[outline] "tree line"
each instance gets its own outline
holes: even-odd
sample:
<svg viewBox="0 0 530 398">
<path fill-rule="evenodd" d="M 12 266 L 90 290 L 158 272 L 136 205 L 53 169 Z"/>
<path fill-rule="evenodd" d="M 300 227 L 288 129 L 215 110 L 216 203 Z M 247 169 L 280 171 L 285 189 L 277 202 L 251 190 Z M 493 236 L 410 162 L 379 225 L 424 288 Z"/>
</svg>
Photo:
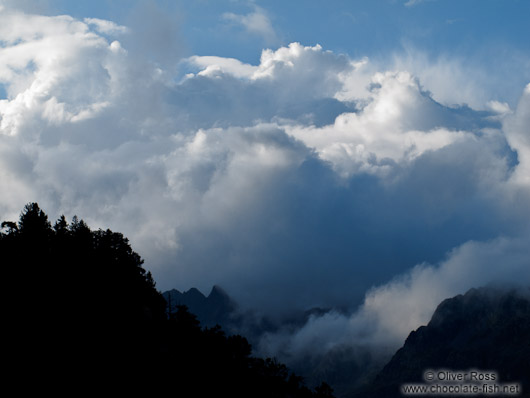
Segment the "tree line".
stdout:
<svg viewBox="0 0 530 398">
<path fill-rule="evenodd" d="M 252 356 L 252 348 L 246 339 L 239 335 L 227 336 L 220 327 L 204 328 L 185 306 L 180 306 L 176 313 L 168 314 L 166 301 L 158 290 L 151 274 L 143 268 L 143 260 L 131 247 L 126 237 L 110 230 L 91 230 L 85 222 L 74 216 L 70 224 L 63 215 L 52 225 L 44 211 L 35 202 L 24 206 L 18 222 L 6 221 L 1 223 L 0 248 L 4 310 L 4 360 L 10 364 L 10 377 L 24 381 L 20 388 L 36 387 L 39 391 L 67 389 L 71 391 L 84 390 L 147 393 L 151 396 L 165 394 L 187 397 L 333 397 L 332 389 L 324 383 L 312 390 L 305 386 L 302 378 L 294 374 L 283 364 L 272 358 L 263 359 Z"/>
</svg>

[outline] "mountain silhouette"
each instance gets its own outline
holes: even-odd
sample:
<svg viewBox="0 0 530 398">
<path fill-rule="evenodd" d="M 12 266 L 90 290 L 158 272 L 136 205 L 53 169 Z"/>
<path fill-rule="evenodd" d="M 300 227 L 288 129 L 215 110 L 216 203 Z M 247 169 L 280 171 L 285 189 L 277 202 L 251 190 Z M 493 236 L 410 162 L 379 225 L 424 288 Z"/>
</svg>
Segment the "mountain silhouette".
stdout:
<svg viewBox="0 0 530 398">
<path fill-rule="evenodd" d="M 398 350 L 390 361 L 376 377 L 374 381 L 352 396 L 356 398 L 384 398 L 403 397 L 401 389 L 404 384 L 417 383 L 429 385 L 424 378 L 425 371 L 433 371 L 435 381 L 439 380 L 437 374 L 438 370 L 465 374 L 465 381 L 470 379 L 472 370 L 477 374 L 494 374 L 495 382 L 499 385 L 519 383 L 519 396 L 530 397 L 530 288 L 499 288 L 489 287 L 469 290 L 466 294 L 444 300 L 437 308 L 429 324 L 411 332 L 402 348 Z M 439 376 L 445 377 L 445 373 Z"/>
<path fill-rule="evenodd" d="M 213 327 L 220 324 L 225 329 L 235 321 L 235 316 L 236 304 L 221 287 L 215 285 L 207 297 L 196 288 L 192 288 L 184 292 L 174 289 L 161 293 L 168 304 L 169 313 L 175 313 L 179 306 L 185 305 L 197 318 L 203 327 Z"/>
</svg>

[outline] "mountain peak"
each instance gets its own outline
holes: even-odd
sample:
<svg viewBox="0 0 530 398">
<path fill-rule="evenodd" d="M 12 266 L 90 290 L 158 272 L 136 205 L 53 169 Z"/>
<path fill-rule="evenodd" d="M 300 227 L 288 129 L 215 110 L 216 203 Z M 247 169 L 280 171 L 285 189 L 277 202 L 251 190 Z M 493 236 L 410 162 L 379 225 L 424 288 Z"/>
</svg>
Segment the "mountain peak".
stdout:
<svg viewBox="0 0 530 398">
<path fill-rule="evenodd" d="M 217 285 L 214 285 L 211 290 L 210 293 L 207 298 L 210 299 L 222 298 L 223 300 L 227 299 L 230 300 L 229 296 L 224 289 Z"/>
<path fill-rule="evenodd" d="M 182 293 L 175 289 L 162 293 L 171 306 L 171 312 L 174 312 L 178 305 L 185 305 L 192 313 L 196 315 L 202 326 L 211 327 L 218 324 L 228 327 L 235 311 L 236 305 L 225 291 L 217 285 L 214 285 L 207 297 L 201 292 L 197 288 L 193 287 Z"/>
</svg>

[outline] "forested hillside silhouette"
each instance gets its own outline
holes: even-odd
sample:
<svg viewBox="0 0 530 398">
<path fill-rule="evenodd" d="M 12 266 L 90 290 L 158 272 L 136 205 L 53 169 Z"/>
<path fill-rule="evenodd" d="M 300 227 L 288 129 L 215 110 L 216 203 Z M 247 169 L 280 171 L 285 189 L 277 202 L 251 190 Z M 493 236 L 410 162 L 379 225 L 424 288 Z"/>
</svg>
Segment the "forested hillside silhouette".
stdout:
<svg viewBox="0 0 530 398">
<path fill-rule="evenodd" d="M 3 273 L 2 286 L 5 306 L 3 343 L 4 359 L 9 365 L 9 376 L 17 380 L 19 392 L 31 387 L 39 391 L 66 389 L 129 392 L 149 392 L 152 397 L 162 392 L 184 397 L 333 397 L 331 388 L 324 382 L 313 391 L 303 385 L 303 380 L 274 359 L 253 358 L 250 343 L 242 336 L 227 336 L 219 327 L 203 328 L 185 306 L 180 306 L 176 312 L 168 316 L 165 299 L 156 289 L 152 275 L 142 267 L 143 261 L 122 234 L 106 230 L 91 230 L 85 222 L 74 216 L 69 224 L 63 215 L 52 225 L 37 203 L 29 203 L 24 207 L 18 222 L 3 221 L 0 236 L 0 255 Z"/>
</svg>

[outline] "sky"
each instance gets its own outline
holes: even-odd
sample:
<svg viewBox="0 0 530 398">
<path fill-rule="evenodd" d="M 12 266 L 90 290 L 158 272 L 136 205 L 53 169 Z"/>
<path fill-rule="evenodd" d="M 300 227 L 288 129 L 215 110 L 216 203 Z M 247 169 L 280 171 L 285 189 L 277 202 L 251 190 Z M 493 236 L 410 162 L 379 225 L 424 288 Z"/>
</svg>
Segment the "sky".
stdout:
<svg viewBox="0 0 530 398">
<path fill-rule="evenodd" d="M 108 228 L 125 234 L 152 273 L 159 290 L 198 288 L 206 293 L 218 283 L 242 306 L 274 315 L 314 307 L 338 308 L 323 316 L 314 316 L 298 330 L 281 331 L 262 340 L 261 351 L 296 356 L 318 346 L 323 352 L 340 346 L 397 347 L 411 330 L 427 322 L 440 300 L 489 283 L 530 283 L 530 23 L 530 2 L 521 0 L 237 1 L 0 0 L 0 219 L 16 221 L 25 203 L 36 201 L 52 218 L 79 216 L 92 228 Z"/>
</svg>

